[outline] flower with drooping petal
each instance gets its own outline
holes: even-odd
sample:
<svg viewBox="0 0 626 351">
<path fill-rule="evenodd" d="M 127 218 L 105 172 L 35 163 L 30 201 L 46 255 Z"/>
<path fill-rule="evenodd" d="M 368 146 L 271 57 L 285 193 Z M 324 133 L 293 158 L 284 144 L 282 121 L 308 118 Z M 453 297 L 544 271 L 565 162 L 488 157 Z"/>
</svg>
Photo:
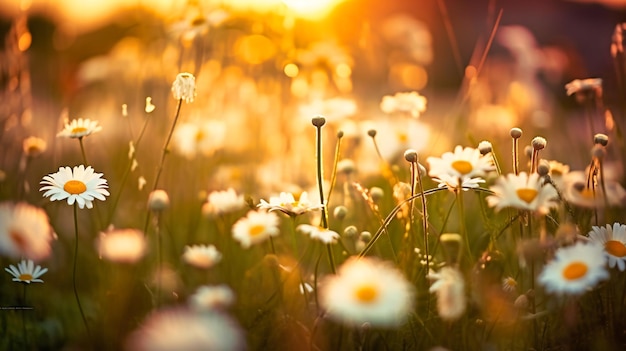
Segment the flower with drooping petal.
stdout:
<svg viewBox="0 0 626 351">
<path fill-rule="evenodd" d="M 481 155 L 480 150 L 469 147 L 464 148 L 460 145 L 455 147 L 454 152 L 447 152 L 443 154 L 441 158 L 433 157 L 428 157 L 427 160 L 430 166 L 429 174 L 433 179 L 439 183 L 439 187 L 447 187 L 452 191 L 460 186 L 474 188 L 478 187 L 478 184 L 485 182 L 482 178 L 489 172 L 495 170 L 491 157 L 487 155 Z"/>
<path fill-rule="evenodd" d="M 20 282 L 28 284 L 32 282 L 38 282 L 43 283 L 43 280 L 38 279 L 49 270 L 47 268 L 43 268 L 39 265 L 35 266 L 33 260 L 23 260 L 18 264 L 17 269 L 14 265 L 10 265 L 9 268 L 4 269 L 14 277 L 12 280 L 16 282 Z"/>
<path fill-rule="evenodd" d="M 602 88 L 602 79 L 598 78 L 588 78 L 586 79 L 576 79 L 570 82 L 565 85 L 566 93 L 569 96 L 582 91 L 595 90 Z"/>
<path fill-rule="evenodd" d="M 235 300 L 234 294 L 231 288 L 223 284 L 222 285 L 212 286 L 201 286 L 196 291 L 189 299 L 189 303 L 192 308 L 197 311 L 205 311 L 222 310 L 231 306 Z"/>
<path fill-rule="evenodd" d="M 186 103 L 190 103 L 194 101 L 196 95 L 196 91 L 195 78 L 191 73 L 184 72 L 178 74 L 174 82 L 173 82 L 171 90 L 175 99 L 185 101 Z"/>
<path fill-rule="evenodd" d="M 384 96 L 380 104 L 381 110 L 385 113 L 404 113 L 416 118 L 417 118 L 426 110 L 427 98 L 414 91 L 412 92 L 399 92 L 392 96 L 388 95 Z"/>
<path fill-rule="evenodd" d="M 112 229 L 106 232 L 101 232 L 97 242 L 97 246 L 100 257 L 113 262 L 134 263 L 143 257 L 146 252 L 147 244 L 145 236 L 140 230 L 134 229 Z"/>
<path fill-rule="evenodd" d="M 134 351 L 170 351 L 193 350 L 227 350 L 236 351 L 246 349 L 245 337 L 238 323 L 228 315 L 216 312 L 200 313 L 181 307 L 171 307 L 152 312 L 143 322 L 138 329 L 133 332 L 126 341 L 126 349 Z"/>
<path fill-rule="evenodd" d="M 81 209 L 86 206 L 89 209 L 93 208 L 93 200 L 98 199 L 105 202 L 105 197 L 110 195 L 106 188 L 108 189 L 107 180 L 102 178 L 102 173 L 95 173 L 91 166 L 85 168 L 84 164 L 73 168 L 67 167 L 60 167 L 58 172 L 45 176 L 40 183 L 44 185 L 39 189 L 44 192 L 43 197 L 50 197 L 50 201 L 54 201 L 67 199 L 68 204 L 72 205 L 76 202 Z"/>
<path fill-rule="evenodd" d="M 339 234 L 334 231 L 318 226 L 311 225 L 305 224 L 301 224 L 296 227 L 297 230 L 309 235 L 311 239 L 315 239 L 320 241 L 326 244 L 336 243 L 338 238 L 339 238 Z"/>
<path fill-rule="evenodd" d="M 280 219 L 275 213 L 262 211 L 249 211 L 246 217 L 239 219 L 233 226 L 232 230 L 233 238 L 240 243 L 243 248 L 248 248 L 252 245 L 262 242 L 268 239 L 272 236 L 276 236 L 280 233 L 279 226 Z"/>
<path fill-rule="evenodd" d="M 339 267 L 336 275 L 330 275 L 324 278 L 320 285 L 320 303 L 330 318 L 352 326 L 360 326 L 365 323 L 369 323 L 372 327 L 397 327 L 403 323 L 412 310 L 413 302 L 413 288 L 400 271 L 390 264 L 371 257 L 356 258 L 352 257 Z"/>
<path fill-rule="evenodd" d="M 524 210 L 535 211 L 544 215 L 548 213 L 552 207 L 557 207 L 558 191 L 550 184 L 544 185 L 539 174 L 535 173 L 529 175 L 523 171 L 519 175 L 509 174 L 505 176 L 501 176 L 496 180 L 496 184 L 489 188 L 496 194 L 486 197 L 487 201 L 490 207 L 495 207 L 496 212 L 509 207 Z"/>
<path fill-rule="evenodd" d="M 217 249 L 214 245 L 192 245 L 190 246 L 185 246 L 185 251 L 182 257 L 183 261 L 189 264 L 198 268 L 207 269 L 212 267 L 221 261 L 222 255 Z"/>
<path fill-rule="evenodd" d="M 232 187 L 225 191 L 214 191 L 209 194 L 207 203 L 203 204 L 202 213 L 206 215 L 220 215 L 233 212 L 242 209 L 247 205 L 243 195 L 238 195 Z"/>
<path fill-rule="evenodd" d="M 49 223 L 49 219 L 45 211 L 41 209 L 25 203 L 19 203 L 15 204 L 6 202 L 0 203 L 0 254 L 9 257 L 16 259 L 23 257 L 37 261 L 43 260 L 49 256 L 51 252 L 51 247 L 50 243 L 54 238 L 54 233 L 52 228 Z"/>
<path fill-rule="evenodd" d="M 79 118 L 80 119 L 75 119 L 65 124 L 65 126 L 63 130 L 57 134 L 57 137 L 76 138 L 81 138 L 92 134 L 98 132 L 102 130 L 102 128 L 96 120 L 85 119 Z"/>
<path fill-rule="evenodd" d="M 313 204 L 309 199 L 307 192 L 302 192 L 297 201 L 292 193 L 281 192 L 279 196 L 270 197 L 269 203 L 263 199 L 260 200 L 260 204 L 258 204 L 258 208 L 270 211 L 278 210 L 290 216 L 296 216 L 310 211 L 322 209 L 323 205 L 319 204 Z"/>
<path fill-rule="evenodd" d="M 437 294 L 437 307 L 439 315 L 443 320 L 452 321 L 456 320 L 463 315 L 466 309 L 467 301 L 465 293 L 465 284 L 462 273 L 458 269 L 449 266 L 445 266 L 437 273 L 430 271 L 428 278 L 436 281 L 430 286 L 429 292 Z"/>
<path fill-rule="evenodd" d="M 606 267 L 606 261 L 605 253 L 602 246 L 596 243 L 587 244 L 583 242 L 579 242 L 571 246 L 559 248 L 556 252 L 554 259 L 546 264 L 543 270 L 538 277 L 538 282 L 545 287 L 546 292 L 562 295 L 580 295 L 593 288 L 601 281 L 609 278 L 609 273 Z"/>
<path fill-rule="evenodd" d="M 626 225 L 615 222 L 611 227 L 610 223 L 605 226 L 592 226 L 592 229 L 589 233 L 589 238 L 591 242 L 601 244 L 604 248 L 605 255 L 608 260 L 608 265 L 611 269 L 617 266 L 620 271 L 624 271 L 626 268 Z"/>
</svg>

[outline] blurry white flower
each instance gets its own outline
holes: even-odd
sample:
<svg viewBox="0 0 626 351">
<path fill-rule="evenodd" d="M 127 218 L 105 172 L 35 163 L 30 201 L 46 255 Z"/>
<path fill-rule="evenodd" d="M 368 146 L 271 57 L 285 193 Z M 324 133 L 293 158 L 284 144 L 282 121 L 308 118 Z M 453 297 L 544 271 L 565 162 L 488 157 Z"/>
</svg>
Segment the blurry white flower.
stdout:
<svg viewBox="0 0 626 351">
<path fill-rule="evenodd" d="M 608 223 L 605 227 L 599 226 L 592 226 L 592 230 L 589 233 L 589 238 L 591 242 L 600 244 L 604 247 L 604 251 L 608 261 L 608 266 L 612 268 L 617 266 L 620 271 L 624 271 L 626 268 L 626 225 L 615 222 L 612 226 Z"/>
<path fill-rule="evenodd" d="M 89 209 L 93 208 L 93 200 L 98 199 L 105 202 L 105 197 L 110 195 L 106 188 L 108 189 L 107 180 L 102 178 L 102 173 L 95 173 L 91 166 L 86 167 L 83 165 L 72 167 L 60 167 L 58 172 L 43 177 L 43 180 L 39 183 L 45 185 L 40 188 L 40 191 L 45 191 L 44 197 L 50 196 L 50 200 L 54 201 L 67 199 L 67 204 L 72 205 L 76 202 L 81 209 L 86 206 Z"/>
<path fill-rule="evenodd" d="M 233 238 L 241 244 L 243 248 L 248 248 L 252 245 L 265 241 L 272 236 L 277 236 L 280 232 L 278 225 L 280 221 L 277 215 L 271 212 L 265 212 L 249 211 L 246 217 L 239 219 L 233 226 L 232 230 Z"/>
<path fill-rule="evenodd" d="M 552 207 L 557 207 L 558 194 L 555 188 L 549 184 L 544 186 L 540 177 L 536 172 L 529 175 L 522 171 L 519 175 L 509 174 L 505 176 L 500 176 L 496 181 L 496 185 L 489 188 L 496 194 L 487 197 L 486 199 L 490 207 L 495 207 L 496 212 L 504 208 L 512 207 L 517 209 L 535 211 L 544 215 L 548 213 Z"/>
<path fill-rule="evenodd" d="M 26 203 L 13 204 L 8 202 L 0 203 L 0 254 L 16 259 L 23 257 L 37 261 L 47 258 L 50 254 L 51 250 L 50 241 L 54 238 L 53 230 L 50 225 L 48 217 L 44 210 L 30 205 Z"/>
<path fill-rule="evenodd" d="M 439 315 L 443 320 L 452 321 L 457 319 L 462 316 L 465 311 L 467 302 L 465 292 L 465 283 L 461 272 L 457 269 L 449 266 L 445 266 L 437 273 L 430 271 L 428 278 L 436 281 L 431 286 L 429 291 L 437 294 L 437 307 Z"/>
<path fill-rule="evenodd" d="M 24 154 L 28 157 L 35 157 L 41 154 L 46 151 L 47 145 L 46 141 L 42 139 L 37 137 L 32 136 L 27 138 L 23 140 L 23 150 Z"/>
<path fill-rule="evenodd" d="M 603 208 L 607 202 L 609 206 L 615 206 L 620 207 L 624 206 L 626 199 L 626 190 L 616 181 L 609 179 L 605 179 L 606 195 L 600 185 L 594 181 L 588 183 L 585 172 L 579 171 L 572 171 L 563 176 L 563 186 L 562 193 L 565 200 L 574 205 L 586 208 Z"/>
<path fill-rule="evenodd" d="M 209 120 L 200 120 L 202 121 L 188 122 L 179 124 L 175 130 L 173 136 L 173 146 L 176 151 L 188 159 L 192 159 L 198 154 L 209 156 L 224 146 L 225 142 L 226 126 L 223 121 Z"/>
<path fill-rule="evenodd" d="M 502 279 L 502 287 L 504 291 L 509 292 L 511 293 L 516 291 L 517 289 L 518 284 L 516 280 L 512 277 L 508 276 L 508 277 Z"/>
<path fill-rule="evenodd" d="M 197 311 L 203 311 L 222 310 L 231 306 L 235 300 L 234 294 L 231 288 L 226 285 L 219 285 L 215 286 L 200 286 L 193 295 L 189 297 L 189 303 L 192 308 Z"/>
<path fill-rule="evenodd" d="M 146 113 L 150 113 L 154 111 L 156 108 L 156 106 L 152 104 L 152 98 L 150 97 L 146 97 L 145 111 Z"/>
<path fill-rule="evenodd" d="M 460 186 L 474 188 L 478 187 L 478 183 L 486 182 L 482 178 L 490 171 L 494 170 L 491 157 L 481 155 L 479 150 L 468 147 L 456 146 L 453 153 L 449 152 L 444 153 L 441 158 L 433 157 L 428 157 L 427 160 L 430 166 L 429 174 L 435 181 L 439 182 L 439 187 L 443 187 L 448 186 L 452 191 Z"/>
<path fill-rule="evenodd" d="M 323 209 L 323 205 L 319 204 L 313 204 L 309 199 L 307 192 L 302 192 L 297 202 L 293 194 L 282 191 L 278 197 L 274 196 L 270 198 L 269 203 L 263 199 L 260 200 L 260 204 L 258 204 L 258 208 L 270 211 L 277 210 L 291 216 L 296 216 L 310 211 Z"/>
<path fill-rule="evenodd" d="M 245 349 L 245 338 L 240 327 L 232 318 L 225 314 L 216 312 L 210 313 L 199 313 L 180 307 L 171 307 L 153 312 L 143 322 L 139 328 L 132 333 L 126 341 L 126 349 L 136 351 L 169 351 L 192 350 L 227 350 L 236 351 Z"/>
<path fill-rule="evenodd" d="M 39 279 L 39 278 L 48 271 L 47 267 L 42 269 L 38 264 L 35 268 L 33 260 L 23 260 L 18 264 L 17 269 L 14 265 L 10 265 L 9 268 L 4 269 L 14 277 L 12 280 L 15 282 L 21 282 L 29 284 L 32 282 L 38 282 L 43 283 L 43 280 Z"/>
<path fill-rule="evenodd" d="M 309 235 L 311 239 L 315 239 L 320 241 L 326 244 L 330 244 L 335 243 L 339 237 L 339 234 L 334 231 L 322 227 L 305 224 L 301 224 L 297 226 L 297 230 Z"/>
<path fill-rule="evenodd" d="M 65 126 L 63 130 L 57 134 L 57 137 L 77 138 L 81 138 L 102 130 L 102 127 L 98 125 L 98 121 L 93 121 L 89 119 L 85 119 L 79 118 L 80 119 L 75 119 L 70 122 L 65 124 Z"/>
<path fill-rule="evenodd" d="M 414 118 L 418 118 L 426 109 L 427 99 L 423 96 L 416 92 L 409 92 L 405 93 L 397 93 L 392 96 L 388 95 L 384 96 L 380 104 L 380 107 L 382 111 L 389 114 L 396 113 L 402 113 L 410 115 Z"/>
<path fill-rule="evenodd" d="M 576 79 L 570 82 L 565 85 L 566 93 L 569 96 L 579 92 L 584 91 L 602 89 L 602 79 L 598 78 L 588 78 L 586 79 Z"/>
<path fill-rule="evenodd" d="M 183 72 L 185 73 L 179 73 L 176 78 L 172 85 L 171 91 L 172 91 L 174 99 L 179 100 L 183 99 L 186 103 L 190 103 L 194 101 L 196 94 L 195 77 L 190 73 Z"/>
<path fill-rule="evenodd" d="M 341 98 L 336 98 L 321 100 L 315 100 L 305 105 L 301 105 L 299 108 L 299 114 L 310 121 L 311 116 L 322 115 L 330 122 L 340 120 L 355 115 L 357 111 L 357 104 L 353 99 Z"/>
<path fill-rule="evenodd" d="M 156 189 L 149 194 L 148 200 L 147 205 L 148 203 L 148 208 L 152 211 L 162 211 L 170 207 L 170 201 L 168 193 L 164 190 L 160 189 Z"/>
<path fill-rule="evenodd" d="M 240 210 L 246 206 L 246 202 L 243 195 L 238 195 L 232 187 L 225 191 L 214 191 L 209 194 L 207 203 L 203 206 L 202 211 L 204 215 L 220 215 Z"/>
<path fill-rule="evenodd" d="M 413 299 L 413 287 L 397 269 L 388 263 L 380 261 L 374 258 L 366 257 L 359 259 L 352 257 L 339 267 L 336 275 L 326 276 L 320 284 L 320 304 L 331 318 L 349 325 L 359 326 L 367 322 L 374 327 L 396 327 L 402 324 L 412 311 Z"/>
<path fill-rule="evenodd" d="M 605 267 L 606 263 L 605 253 L 602 246 L 597 244 L 586 244 L 581 241 L 571 246 L 559 248 L 556 252 L 554 259 L 546 264 L 543 270 L 538 277 L 538 281 L 545 289 L 548 293 L 579 295 L 594 287 L 599 282 L 609 278 L 609 274 Z"/>
<path fill-rule="evenodd" d="M 132 263 L 136 262 L 143 257 L 146 252 L 147 244 L 144 234 L 140 230 L 134 229 L 113 229 L 106 232 L 101 232 L 97 242 L 97 246 L 100 257 L 110 261 L 117 262 Z"/>
<path fill-rule="evenodd" d="M 185 246 L 184 252 L 182 258 L 186 263 L 196 267 L 206 269 L 212 267 L 221 261 L 223 255 L 218 251 L 214 245 L 193 245 L 191 246 Z"/>
</svg>

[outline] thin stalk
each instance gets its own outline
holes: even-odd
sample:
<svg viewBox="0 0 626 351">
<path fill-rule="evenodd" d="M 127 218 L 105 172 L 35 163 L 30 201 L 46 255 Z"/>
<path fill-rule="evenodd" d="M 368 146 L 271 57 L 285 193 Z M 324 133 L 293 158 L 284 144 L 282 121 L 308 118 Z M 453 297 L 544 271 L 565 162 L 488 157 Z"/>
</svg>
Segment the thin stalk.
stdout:
<svg viewBox="0 0 626 351">
<path fill-rule="evenodd" d="M 337 145 L 336 146 L 334 158 L 333 169 L 331 174 L 331 178 L 330 187 L 328 194 L 328 199 L 330 199 L 332 193 L 335 186 L 336 181 L 337 167 L 340 154 L 341 141 L 343 136 L 343 133 L 339 133 L 337 137 L 338 137 Z"/>
<path fill-rule="evenodd" d="M 518 157 L 519 159 L 518 150 L 518 138 L 513 138 L 513 144 L 512 148 L 513 158 L 513 172 L 515 175 L 519 175 L 519 162 Z"/>
<path fill-rule="evenodd" d="M 155 228 L 157 259 L 157 275 L 155 299 L 155 306 L 158 310 L 161 304 L 162 284 L 163 265 L 162 244 L 162 236 L 160 228 L 160 214 L 157 214 L 155 220 Z"/>
<path fill-rule="evenodd" d="M 322 140 L 321 129 L 326 120 L 318 117 L 320 119 L 314 119 L 314 124 L 316 128 L 316 149 L 317 171 L 317 178 L 320 200 L 322 206 L 321 210 L 322 214 L 321 223 L 324 229 L 329 229 L 328 220 L 328 216 L 326 208 L 326 203 L 324 199 L 323 182 L 322 152 Z M 330 245 L 331 244 L 327 244 L 327 252 L 331 271 L 334 275 L 336 272 L 336 268 Z"/>
<path fill-rule="evenodd" d="M 24 305 L 24 309 L 22 311 L 22 330 L 24 346 L 25 349 L 28 349 L 28 342 L 26 330 L 26 309 L 27 305 L 26 304 L 26 298 L 27 284 L 23 282 L 23 287 L 22 304 Z"/>
<path fill-rule="evenodd" d="M 88 163 L 84 147 L 83 142 L 83 137 L 79 137 L 78 139 L 79 141 L 81 153 L 84 165 L 86 166 L 90 163 Z"/>
<path fill-rule="evenodd" d="M 469 239 L 465 225 L 464 205 L 462 185 L 462 181 L 463 180 L 459 179 L 459 185 L 455 191 L 457 198 L 457 206 L 459 217 L 460 232 L 461 236 L 466 243 L 466 247 L 468 258 L 470 261 L 472 257 L 470 244 Z"/>
<path fill-rule="evenodd" d="M 73 269 L 73 289 L 75 297 L 82 319 L 89 338 L 91 341 L 91 333 L 83 310 L 80 301 L 77 289 L 76 282 L 76 273 L 78 257 L 78 244 L 79 236 L 78 231 L 77 208 L 77 203 L 74 203 L 73 210 L 74 218 L 75 240 L 74 256 Z"/>
</svg>

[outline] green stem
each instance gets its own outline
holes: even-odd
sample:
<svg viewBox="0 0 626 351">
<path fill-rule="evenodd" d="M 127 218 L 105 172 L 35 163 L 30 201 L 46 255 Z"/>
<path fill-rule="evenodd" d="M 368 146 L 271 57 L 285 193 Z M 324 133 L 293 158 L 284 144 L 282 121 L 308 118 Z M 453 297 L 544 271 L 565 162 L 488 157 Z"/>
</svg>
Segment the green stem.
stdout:
<svg viewBox="0 0 626 351">
<path fill-rule="evenodd" d="M 465 225 L 464 205 L 462 185 L 462 181 L 463 180 L 459 179 L 459 185 L 455 191 L 457 196 L 457 205 L 459 217 L 458 222 L 459 220 L 459 225 L 461 237 L 462 237 L 466 244 L 466 248 L 468 257 L 468 259 L 472 259 L 471 249 L 468 234 Z"/>
<path fill-rule="evenodd" d="M 82 157 L 84 165 L 86 166 L 89 164 L 87 160 L 85 151 L 83 143 L 83 137 L 79 137 L 78 139 L 79 141 L 81 152 Z"/>
<path fill-rule="evenodd" d="M 157 214 L 156 218 L 155 229 L 156 242 L 157 248 L 156 247 L 157 255 L 157 275 L 155 303 L 156 308 L 159 308 L 161 304 L 162 284 L 163 266 L 162 243 L 162 236 L 160 228 L 160 214 Z"/>
<path fill-rule="evenodd" d="M 23 336 L 24 348 L 27 349 L 29 345 L 28 342 L 26 330 L 26 306 L 27 308 L 26 302 L 26 298 L 27 284 L 23 282 L 23 291 L 22 302 L 24 309 L 22 309 L 22 328 Z"/>
<path fill-rule="evenodd" d="M 89 328 L 87 322 L 84 312 L 81 305 L 77 289 L 76 282 L 76 273 L 78 257 L 78 244 L 79 236 L 78 231 L 77 208 L 77 203 L 74 203 L 73 210 L 74 217 L 75 239 L 74 257 L 73 268 L 73 289 L 76 301 L 88 336 L 91 341 L 91 333 Z"/>
</svg>

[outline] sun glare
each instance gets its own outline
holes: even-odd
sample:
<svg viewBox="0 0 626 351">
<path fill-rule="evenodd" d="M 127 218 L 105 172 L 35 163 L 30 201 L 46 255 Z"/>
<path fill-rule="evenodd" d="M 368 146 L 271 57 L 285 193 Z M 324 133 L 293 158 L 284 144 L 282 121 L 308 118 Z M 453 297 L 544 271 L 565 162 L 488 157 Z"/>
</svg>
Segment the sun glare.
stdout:
<svg viewBox="0 0 626 351">
<path fill-rule="evenodd" d="M 327 14 L 337 5 L 344 0 L 319 0 L 315 1 L 307 0 L 283 0 L 283 3 L 289 8 L 297 14 L 303 17 L 313 18 L 317 18 L 322 17 Z"/>
</svg>

